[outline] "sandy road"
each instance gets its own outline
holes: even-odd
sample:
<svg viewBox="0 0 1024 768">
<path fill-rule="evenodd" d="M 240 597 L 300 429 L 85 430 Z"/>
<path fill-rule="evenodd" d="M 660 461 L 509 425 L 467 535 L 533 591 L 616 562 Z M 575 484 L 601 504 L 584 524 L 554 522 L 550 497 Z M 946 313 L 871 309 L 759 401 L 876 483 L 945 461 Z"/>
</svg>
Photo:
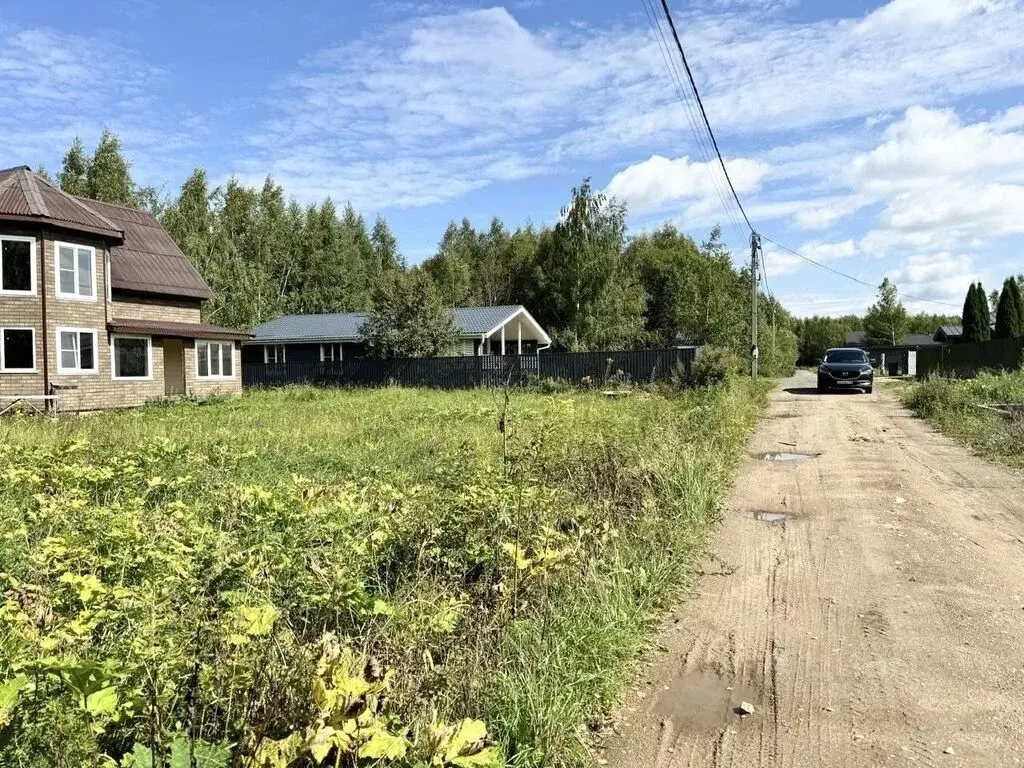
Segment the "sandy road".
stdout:
<svg viewBox="0 0 1024 768">
<path fill-rule="evenodd" d="M 620 712 L 618 731 L 602 755 L 612 767 L 795 766 L 1024 766 L 1024 480 L 984 462 L 909 415 L 889 393 L 814 395 L 812 374 L 802 373 L 778 390 L 750 446 L 752 453 L 786 451 L 821 455 L 803 461 L 766 461 L 751 455 L 744 463 L 695 595 L 669 622 L 651 666 Z M 754 704 L 755 714 L 741 718 L 734 710 L 743 700 Z"/>
</svg>

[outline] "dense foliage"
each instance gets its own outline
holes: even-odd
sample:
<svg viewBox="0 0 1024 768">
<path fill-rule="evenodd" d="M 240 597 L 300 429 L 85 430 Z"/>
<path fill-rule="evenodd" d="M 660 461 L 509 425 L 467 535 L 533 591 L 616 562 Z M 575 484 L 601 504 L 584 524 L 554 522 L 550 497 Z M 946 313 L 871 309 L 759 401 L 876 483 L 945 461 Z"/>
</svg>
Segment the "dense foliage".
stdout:
<svg viewBox="0 0 1024 768">
<path fill-rule="evenodd" d="M 617 349 L 678 344 L 715 344 L 744 359 L 749 355 L 750 272 L 736 269 L 716 227 L 702 246 L 668 225 L 651 234 L 627 237 L 624 207 L 594 191 L 587 180 L 574 190 L 554 225 L 537 229 L 530 224 L 511 231 L 496 217 L 486 231 L 477 231 L 468 220 L 449 224 L 435 253 L 419 267 L 408 268 L 387 222 L 379 217 L 369 232 L 366 221 L 348 204 L 339 211 L 330 200 L 304 207 L 286 200 L 284 191 L 269 178 L 258 190 L 233 180 L 212 189 L 204 171 L 197 168 L 173 199 L 159 201 L 151 190 L 138 190 L 114 138 L 107 133 L 91 162 L 78 141 L 65 157 L 59 181 L 67 191 L 117 203 L 144 206 L 153 211 L 210 284 L 215 295 L 204 311 L 210 322 L 248 328 L 284 313 L 379 310 L 380 316 L 404 314 L 400 305 L 376 306 L 394 296 L 380 285 L 422 285 L 418 280 L 400 282 L 395 273 L 425 274 L 433 283 L 442 303 L 448 307 L 524 304 L 551 335 L 557 348 L 570 350 Z M 770 375 L 788 373 L 797 358 L 794 320 L 777 301 L 763 296 L 760 343 L 763 370 Z M 89 170 L 102 167 L 106 170 L 89 183 Z M 421 349 L 421 343 L 401 344 L 407 349 Z"/>
<path fill-rule="evenodd" d="M 593 394 L 564 398 L 515 393 L 509 402 L 490 392 L 284 390 L 216 404 L 153 408 L 68 422 L 5 421 L 0 429 L 0 767 L 137 766 L 313 765 L 478 766 L 508 760 L 519 766 L 580 766 L 586 759 L 581 734 L 612 706 L 660 610 L 692 567 L 764 391 L 735 380 L 715 390 L 611 400 Z"/>
<path fill-rule="evenodd" d="M 997 303 L 995 327 L 993 333 L 993 338 L 1016 338 L 1024 336 L 1024 303 L 1018 282 L 1015 278 L 1010 277 L 1005 280 Z"/>
<path fill-rule="evenodd" d="M 878 300 L 869 308 L 864 320 L 865 342 L 868 346 L 895 346 L 899 344 L 906 332 L 907 314 L 899 298 L 896 286 L 886 276 L 878 288 Z"/>
<path fill-rule="evenodd" d="M 936 378 L 913 386 L 905 392 L 904 399 L 909 407 L 943 431 L 961 439 L 983 455 L 1017 467 L 1024 466 L 1024 372 L 982 373 L 970 380 Z M 1000 406 L 1003 412 L 993 410 L 986 406 Z"/>
<path fill-rule="evenodd" d="M 973 342 L 988 341 L 991 337 L 991 318 L 989 301 L 982 285 L 980 282 L 971 284 L 965 299 L 962 321 L 964 340 Z"/>
<path fill-rule="evenodd" d="M 420 271 L 407 272 L 396 270 L 380 277 L 374 289 L 370 310 L 360 332 L 361 339 L 365 342 L 369 355 L 379 358 L 406 358 L 450 355 L 459 337 L 450 312 L 441 302 L 436 287 L 427 275 Z"/>
</svg>

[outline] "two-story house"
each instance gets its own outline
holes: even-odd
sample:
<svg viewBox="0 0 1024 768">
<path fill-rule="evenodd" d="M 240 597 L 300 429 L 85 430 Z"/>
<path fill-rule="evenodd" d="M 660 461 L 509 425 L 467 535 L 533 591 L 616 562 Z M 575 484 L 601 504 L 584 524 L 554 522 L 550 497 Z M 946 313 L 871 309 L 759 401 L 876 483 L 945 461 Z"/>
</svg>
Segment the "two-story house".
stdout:
<svg viewBox="0 0 1024 768">
<path fill-rule="evenodd" d="M 56 394 L 59 410 L 91 410 L 136 406 L 160 397 L 190 394 L 202 396 L 241 392 L 240 343 L 250 334 L 201 322 L 201 304 L 212 296 L 209 287 L 156 219 L 148 213 L 69 195 L 24 166 L 0 171 L 0 408 L 18 398 Z"/>
</svg>

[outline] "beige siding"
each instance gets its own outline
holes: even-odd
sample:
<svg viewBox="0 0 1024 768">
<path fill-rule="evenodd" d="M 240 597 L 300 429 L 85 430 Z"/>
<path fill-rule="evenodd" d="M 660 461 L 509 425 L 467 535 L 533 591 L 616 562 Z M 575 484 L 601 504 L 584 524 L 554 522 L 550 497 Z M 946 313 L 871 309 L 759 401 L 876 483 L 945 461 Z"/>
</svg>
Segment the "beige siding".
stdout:
<svg viewBox="0 0 1024 768">
<path fill-rule="evenodd" d="M 0 327 L 30 327 L 35 330 L 36 374 L 0 374 L 0 407 L 14 395 L 44 395 L 44 347 L 46 352 L 50 382 L 59 387 L 60 409 L 66 411 L 93 410 L 138 406 L 165 395 L 163 340 L 158 337 L 152 339 L 152 378 L 141 380 L 113 379 L 111 338 L 106 329 L 107 323 L 115 318 L 200 323 L 200 303 L 195 301 L 118 296 L 114 302 L 107 302 L 106 265 L 107 249 L 102 241 L 87 236 L 45 232 L 41 239 L 39 230 L 0 225 L 3 234 L 36 236 L 36 297 L 0 297 Z M 95 247 L 95 297 L 91 300 L 76 300 L 56 296 L 55 241 Z M 95 330 L 97 371 L 88 373 L 59 372 L 59 351 L 58 327 Z M 232 380 L 200 379 L 196 376 L 195 343 L 185 339 L 184 361 L 187 393 L 199 396 L 241 393 L 240 347 L 234 344 L 234 374 Z M 44 329 L 42 294 L 46 292 L 46 320 Z"/>
<path fill-rule="evenodd" d="M 178 301 L 170 299 L 146 299 L 139 297 L 126 298 L 115 294 L 110 311 L 111 317 L 115 319 L 132 319 L 186 323 L 201 323 L 201 304 L 197 301 Z"/>
<path fill-rule="evenodd" d="M 241 347 L 239 342 L 225 342 L 233 344 L 233 377 L 229 379 L 207 379 L 199 378 L 197 374 L 197 364 L 195 340 L 190 339 L 185 341 L 185 383 L 188 394 L 200 397 L 228 394 L 238 394 L 242 393 L 241 376 Z"/>
<path fill-rule="evenodd" d="M 32 327 L 35 331 L 35 362 L 36 374 L 0 373 L 0 408 L 10 401 L 2 399 L 20 395 L 31 395 L 36 396 L 44 394 L 43 363 L 42 312 L 41 289 L 39 271 L 42 258 L 38 230 L 34 231 L 4 225 L 0 225 L 0 234 L 35 237 L 36 261 L 36 296 L 0 296 L 0 327 Z"/>
</svg>

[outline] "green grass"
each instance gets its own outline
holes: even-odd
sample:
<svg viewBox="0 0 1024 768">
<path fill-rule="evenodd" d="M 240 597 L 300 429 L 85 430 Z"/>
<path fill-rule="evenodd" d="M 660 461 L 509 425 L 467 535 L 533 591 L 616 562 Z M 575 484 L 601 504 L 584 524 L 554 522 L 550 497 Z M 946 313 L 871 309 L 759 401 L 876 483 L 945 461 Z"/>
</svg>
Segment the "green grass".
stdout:
<svg viewBox="0 0 1024 768">
<path fill-rule="evenodd" d="M 981 406 L 993 405 L 1024 404 L 1024 372 L 1009 373 L 982 373 L 977 378 L 962 380 L 937 378 L 911 386 L 901 393 L 905 404 L 940 430 L 961 440 L 986 458 L 1015 467 L 1024 467 L 1024 420 L 1020 417 L 1009 419 Z"/>
<path fill-rule="evenodd" d="M 0 424 L 0 766 L 151 765 L 189 742 L 236 765 L 286 765 L 298 752 L 273 761 L 268 744 L 292 745 L 348 724 L 358 735 L 328 758 L 353 766 L 356 752 L 399 742 L 405 757 L 384 762 L 395 765 L 451 765 L 464 731 L 444 724 L 483 720 L 494 743 L 463 744 L 462 757 L 525 766 L 586 765 L 585 733 L 614 705 L 663 612 L 693 574 L 745 439 L 765 401 L 767 385 L 736 381 L 716 390 L 612 399 L 593 394 L 555 395 L 486 392 L 285 390 L 252 394 L 237 400 L 87 416 L 57 422 L 18 418 Z M 309 694 L 312 679 L 335 691 L 330 703 Z M 332 662 L 330 636 L 353 650 Z"/>
</svg>

